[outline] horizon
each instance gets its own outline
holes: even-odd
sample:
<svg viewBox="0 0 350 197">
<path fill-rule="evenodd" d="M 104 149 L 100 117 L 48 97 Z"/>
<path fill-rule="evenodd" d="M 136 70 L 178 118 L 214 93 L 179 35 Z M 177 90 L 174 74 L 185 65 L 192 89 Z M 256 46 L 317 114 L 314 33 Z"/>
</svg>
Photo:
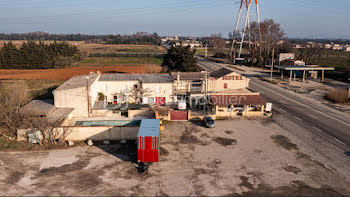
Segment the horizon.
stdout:
<svg viewBox="0 0 350 197">
<path fill-rule="evenodd" d="M 175 36 L 202 37 L 221 32 L 224 37 L 228 37 L 228 33 L 232 32 L 237 18 L 239 7 L 239 0 L 221 0 L 213 2 L 208 0 L 197 2 L 193 0 L 183 0 L 174 2 L 166 0 L 153 0 L 146 2 L 136 0 L 132 2 L 105 0 L 98 2 L 94 0 L 77 0 L 66 2 L 59 0 L 48 1 L 44 0 L 34 0 L 28 1 L 20 0 L 4 1 L 0 3 L 4 9 L 0 16 L 0 32 L 7 33 L 24 33 L 40 31 L 55 34 L 73 34 L 102 35 L 116 34 L 129 35 L 138 32 L 155 32 L 162 36 Z M 288 1 L 263 0 L 259 5 L 260 9 L 261 20 L 271 18 L 281 25 L 289 39 L 350 39 L 350 26 L 345 24 L 350 24 L 350 1 L 342 0 L 336 0 L 331 3 L 326 0 L 312 0 L 306 1 L 302 0 Z M 256 20 L 255 5 L 253 4 L 251 15 L 251 21 Z M 243 19 L 245 14 L 243 10 Z"/>
</svg>

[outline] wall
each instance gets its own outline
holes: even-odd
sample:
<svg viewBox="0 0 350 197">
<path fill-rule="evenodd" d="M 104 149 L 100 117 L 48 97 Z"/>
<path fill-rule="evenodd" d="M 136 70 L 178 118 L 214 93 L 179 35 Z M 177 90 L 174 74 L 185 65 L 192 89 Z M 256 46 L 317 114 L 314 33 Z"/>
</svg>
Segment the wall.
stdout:
<svg viewBox="0 0 350 197">
<path fill-rule="evenodd" d="M 134 85 L 140 85 L 138 81 L 98 81 L 98 85 L 97 92 L 102 92 L 106 97 L 107 95 L 107 102 L 113 102 L 113 96 L 116 94 L 122 93 L 126 91 L 126 90 L 130 90 L 133 89 Z M 132 102 L 132 98 L 129 98 L 129 101 Z"/>
<path fill-rule="evenodd" d="M 215 115 L 218 117 L 230 117 L 235 118 L 233 117 L 238 117 L 239 110 L 237 109 L 233 109 L 233 111 L 231 112 L 225 107 L 215 106 Z M 260 111 L 249 111 L 253 109 L 250 109 L 246 106 L 242 113 L 242 116 L 245 117 L 259 117 L 264 116 L 264 106 L 261 106 L 261 107 Z M 219 111 L 219 110 L 223 110 L 224 111 Z"/>
<path fill-rule="evenodd" d="M 77 117 L 88 117 L 88 107 L 87 92 L 87 88 L 85 87 L 80 87 L 78 88 L 71 89 L 56 91 L 54 93 L 54 101 L 55 107 L 60 108 L 74 108 L 73 113 L 72 111 L 72 116 Z"/>
<path fill-rule="evenodd" d="M 142 85 L 144 89 L 149 89 L 150 91 L 150 92 L 147 97 L 165 97 L 166 99 L 166 104 L 169 105 L 175 103 L 174 97 L 172 96 L 173 94 L 174 83 L 143 83 Z M 154 101 L 156 101 L 155 98 Z"/>
<path fill-rule="evenodd" d="M 219 78 L 219 79 L 210 78 L 209 83 L 208 91 L 211 92 L 223 91 L 239 89 L 246 89 L 249 85 L 249 79 L 243 76 L 236 73 L 231 73 L 231 74 L 224 76 L 228 79 L 224 79 L 224 77 Z M 227 83 L 228 87 L 227 89 L 224 88 L 224 84 Z M 238 77 L 238 80 L 235 78 Z"/>
</svg>

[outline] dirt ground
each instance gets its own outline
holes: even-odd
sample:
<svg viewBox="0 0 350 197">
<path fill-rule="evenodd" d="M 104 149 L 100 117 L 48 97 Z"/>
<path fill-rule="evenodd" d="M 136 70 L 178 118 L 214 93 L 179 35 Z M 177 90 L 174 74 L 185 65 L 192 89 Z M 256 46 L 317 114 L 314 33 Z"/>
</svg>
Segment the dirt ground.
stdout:
<svg viewBox="0 0 350 197">
<path fill-rule="evenodd" d="M 274 194 L 288 196 L 337 196 L 350 194 L 349 166 L 350 162 L 348 158 L 333 160 L 335 156 L 327 153 L 329 159 L 325 160 L 316 153 L 310 154 L 304 150 L 313 151 L 303 140 L 309 138 L 303 136 L 295 137 L 282 125 L 278 124 L 278 120 L 238 119 L 236 120 L 216 121 L 216 128 L 212 129 L 203 128 L 199 122 L 178 122 L 166 124 L 166 131 L 161 133 L 161 145 L 160 162 L 151 166 L 149 174 L 139 174 L 134 163 L 136 157 L 135 144 L 85 147 L 79 147 L 63 150 L 32 152 L 12 152 L 0 153 L 0 195 L 64 195 L 68 196 L 77 195 L 83 196 L 102 195 L 106 196 L 110 195 L 181 196 L 193 195 L 198 196 L 245 195 L 259 195 L 264 196 Z M 315 147 L 319 144 L 324 148 L 314 147 L 322 152 L 326 148 L 333 152 L 338 151 L 331 147 L 327 147 L 313 138 Z M 298 128 L 290 125 L 293 130 Z"/>
<path fill-rule="evenodd" d="M 27 79 L 50 80 L 65 80 L 69 79 L 74 76 L 81 75 L 89 74 L 91 72 L 95 72 L 99 71 L 103 73 L 114 73 L 118 72 L 123 73 L 158 73 L 162 68 L 158 65 L 129 65 L 127 66 L 85 66 L 73 67 L 61 69 L 42 69 L 22 70 L 6 69 L 0 70 L 0 79 Z"/>
</svg>

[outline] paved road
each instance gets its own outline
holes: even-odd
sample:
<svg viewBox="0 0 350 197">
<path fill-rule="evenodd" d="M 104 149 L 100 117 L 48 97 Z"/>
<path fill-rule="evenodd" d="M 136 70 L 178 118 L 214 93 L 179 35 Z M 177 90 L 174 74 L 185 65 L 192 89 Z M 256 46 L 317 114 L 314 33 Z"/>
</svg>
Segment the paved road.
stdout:
<svg viewBox="0 0 350 197">
<path fill-rule="evenodd" d="M 350 115 L 344 113 L 336 110 L 303 96 L 288 91 L 269 83 L 261 81 L 258 76 L 263 74 L 252 75 L 248 75 L 241 71 L 235 69 L 229 68 L 250 78 L 251 80 L 249 87 L 254 91 L 261 92 L 262 96 L 269 102 L 273 103 L 274 110 L 290 119 L 310 131 L 316 134 L 342 149 L 345 151 L 350 151 Z M 220 64 L 209 61 L 203 58 L 198 58 L 198 62 L 201 67 L 210 71 L 216 70 L 223 67 L 227 67 L 223 64 Z"/>
</svg>

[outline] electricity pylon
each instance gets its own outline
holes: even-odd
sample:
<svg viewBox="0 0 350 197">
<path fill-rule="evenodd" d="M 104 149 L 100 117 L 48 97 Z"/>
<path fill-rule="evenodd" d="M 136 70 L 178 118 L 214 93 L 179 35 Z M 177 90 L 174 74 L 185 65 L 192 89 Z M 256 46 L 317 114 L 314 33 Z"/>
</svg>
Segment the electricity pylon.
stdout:
<svg viewBox="0 0 350 197">
<path fill-rule="evenodd" d="M 235 64 L 236 54 L 235 46 L 236 40 L 236 39 L 240 22 L 242 11 L 244 3 L 245 3 L 246 11 L 246 16 L 244 25 L 243 32 L 240 44 L 240 48 L 238 56 L 239 59 L 241 56 L 243 45 L 244 40 L 247 29 L 248 29 L 248 33 L 249 45 L 250 47 L 250 15 L 251 1 L 253 0 L 241 0 L 241 2 L 237 20 L 232 40 L 231 52 L 230 53 L 231 60 L 233 59 Z M 260 54 L 261 52 L 261 39 L 260 20 L 260 16 L 259 9 L 258 0 L 255 0 L 256 6 L 257 20 L 259 32 L 259 36 Z"/>
</svg>

